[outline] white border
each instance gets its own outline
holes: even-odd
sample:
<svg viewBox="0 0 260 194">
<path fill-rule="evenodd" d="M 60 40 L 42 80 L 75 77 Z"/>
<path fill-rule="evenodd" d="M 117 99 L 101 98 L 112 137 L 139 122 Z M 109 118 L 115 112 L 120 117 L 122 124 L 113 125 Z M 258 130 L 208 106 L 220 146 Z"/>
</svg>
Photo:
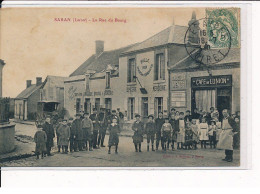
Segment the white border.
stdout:
<svg viewBox="0 0 260 194">
<path fill-rule="evenodd" d="M 227 170 L 248 169 L 252 169 L 252 138 L 251 113 L 252 109 L 251 104 L 252 90 L 251 86 L 252 84 L 251 77 L 252 73 L 251 68 L 251 51 L 252 43 L 251 37 L 252 31 L 251 14 L 252 12 L 251 7 L 251 3 L 245 2 L 232 2 L 234 1 L 227 2 L 217 1 L 213 3 L 208 1 L 204 2 L 193 1 L 193 2 L 188 1 L 182 2 L 169 2 L 153 1 L 151 2 L 135 1 L 120 2 L 98 1 L 26 1 L 5 1 L 1 4 L 3 8 L 12 7 L 80 7 L 233 7 L 241 7 L 241 25 L 240 23 L 241 31 L 241 76 L 241 108 L 240 106 L 241 114 L 241 144 L 240 163 L 240 167 L 37 167 L 37 170 L 113 170 L 184 170 L 182 169 L 190 170 L 209 170 L 223 169 Z M 15 170 L 36 170 L 32 167 L 4 167 L 1 169 L 10 171 Z"/>
</svg>

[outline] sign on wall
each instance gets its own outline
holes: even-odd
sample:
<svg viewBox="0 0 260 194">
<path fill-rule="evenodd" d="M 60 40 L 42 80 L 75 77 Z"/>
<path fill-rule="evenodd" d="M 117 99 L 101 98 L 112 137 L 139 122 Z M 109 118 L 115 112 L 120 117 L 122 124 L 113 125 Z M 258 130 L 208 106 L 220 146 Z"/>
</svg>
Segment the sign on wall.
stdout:
<svg viewBox="0 0 260 194">
<path fill-rule="evenodd" d="M 171 90 L 187 89 L 186 88 L 186 74 L 184 73 L 172 73 L 171 76 L 171 81 L 170 86 L 171 84 Z"/>
<path fill-rule="evenodd" d="M 186 91 L 171 91 L 171 106 L 176 107 L 186 107 Z"/>
<path fill-rule="evenodd" d="M 221 75 L 219 76 L 213 76 L 201 77 L 191 78 L 191 87 L 213 87 L 228 86 L 232 86 L 232 75 Z"/>
<path fill-rule="evenodd" d="M 153 63 L 152 65 L 151 62 L 149 58 L 142 58 L 141 60 L 137 62 L 137 67 L 138 73 L 142 76 L 147 76 L 151 71 L 153 67 Z"/>
</svg>

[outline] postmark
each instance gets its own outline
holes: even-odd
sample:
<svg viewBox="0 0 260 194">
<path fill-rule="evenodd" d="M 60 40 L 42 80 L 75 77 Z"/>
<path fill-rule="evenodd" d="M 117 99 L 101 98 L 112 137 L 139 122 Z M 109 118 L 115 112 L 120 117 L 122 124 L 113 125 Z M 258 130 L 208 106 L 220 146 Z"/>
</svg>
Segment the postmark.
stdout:
<svg viewBox="0 0 260 194">
<path fill-rule="evenodd" d="M 185 48 L 190 57 L 194 60 L 199 64 L 205 66 L 209 66 L 217 63 L 223 60 L 228 54 L 230 50 L 231 46 L 232 38 L 229 30 L 224 23 L 217 19 L 211 18 L 203 18 L 198 20 L 197 21 L 195 17 L 190 23 L 185 35 L 184 40 Z"/>
</svg>

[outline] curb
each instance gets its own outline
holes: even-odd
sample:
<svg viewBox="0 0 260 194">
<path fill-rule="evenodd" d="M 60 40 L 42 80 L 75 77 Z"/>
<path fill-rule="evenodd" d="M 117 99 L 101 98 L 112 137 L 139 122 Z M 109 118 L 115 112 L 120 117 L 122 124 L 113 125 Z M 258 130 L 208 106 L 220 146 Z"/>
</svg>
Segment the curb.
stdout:
<svg viewBox="0 0 260 194">
<path fill-rule="evenodd" d="M 14 160 L 18 160 L 27 158 L 35 156 L 35 153 L 31 154 L 27 153 L 26 154 L 22 154 L 13 156 L 0 159 L 0 163 L 9 162 Z"/>
<path fill-rule="evenodd" d="M 18 123 L 28 125 L 34 126 L 36 124 L 29 123 L 18 121 L 13 121 L 14 123 Z"/>
</svg>

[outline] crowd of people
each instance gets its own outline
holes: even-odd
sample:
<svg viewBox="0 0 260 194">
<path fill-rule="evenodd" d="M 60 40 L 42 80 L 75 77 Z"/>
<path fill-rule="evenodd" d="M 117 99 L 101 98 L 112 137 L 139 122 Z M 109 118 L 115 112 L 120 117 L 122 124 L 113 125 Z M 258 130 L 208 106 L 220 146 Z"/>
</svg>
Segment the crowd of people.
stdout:
<svg viewBox="0 0 260 194">
<path fill-rule="evenodd" d="M 147 143 L 147 151 L 155 151 L 159 149 L 159 144 L 163 151 L 179 149 L 198 149 L 197 145 L 200 144 L 200 149 L 206 149 L 208 145 L 213 149 L 217 148 L 217 143 L 222 144 L 218 146 L 225 150 L 226 156 L 224 160 L 229 162 L 233 162 L 233 148 L 239 148 L 240 112 L 230 116 L 225 108 L 220 115 L 217 109 L 211 107 L 209 112 L 194 110 L 193 114 L 188 110 L 185 112 L 180 112 L 172 108 L 169 114 L 165 116 L 161 111 L 156 119 L 153 115 L 148 115 L 148 120 L 144 122 L 139 114 L 135 114 L 135 120 L 132 125 L 132 129 L 134 133 L 132 137 L 134 146 L 136 152 L 142 152 L 142 143 L 145 136 Z M 99 112 L 94 107 L 93 114 L 85 113 L 81 114 L 77 112 L 75 120 L 72 118 L 53 121 L 48 117 L 43 125 L 39 125 L 38 130 L 35 135 L 36 149 L 37 159 L 41 154 L 42 158 L 46 155 L 50 156 L 53 145 L 53 140 L 56 136 L 57 140 L 58 152 L 65 153 L 83 151 L 83 150 L 92 151 L 101 147 L 105 147 L 104 142 L 107 131 L 109 132 L 108 149 L 108 154 L 111 154 L 111 147 L 115 145 L 115 153 L 118 154 L 119 134 L 123 128 L 124 114 L 118 109 L 111 112 L 101 107 Z M 232 147 L 225 147 L 227 137 L 232 136 Z M 230 132 L 227 134 L 223 133 L 224 130 Z"/>
</svg>

